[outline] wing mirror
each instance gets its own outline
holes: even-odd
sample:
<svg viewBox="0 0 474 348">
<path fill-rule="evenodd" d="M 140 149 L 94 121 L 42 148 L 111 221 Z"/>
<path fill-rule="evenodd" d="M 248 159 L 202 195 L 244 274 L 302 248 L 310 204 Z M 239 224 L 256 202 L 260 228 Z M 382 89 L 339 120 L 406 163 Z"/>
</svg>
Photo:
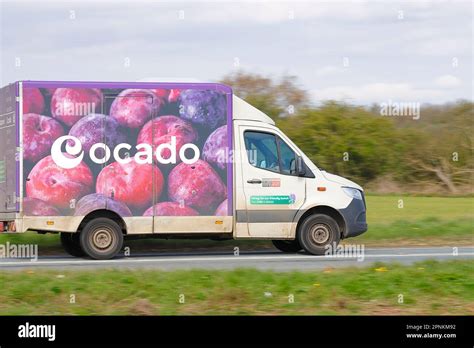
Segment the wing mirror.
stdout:
<svg viewBox="0 0 474 348">
<path fill-rule="evenodd" d="M 297 156 L 297 162 L 296 160 L 297 168 L 297 175 L 300 176 L 304 176 L 306 174 L 305 165 L 303 160 L 301 156 Z"/>
</svg>

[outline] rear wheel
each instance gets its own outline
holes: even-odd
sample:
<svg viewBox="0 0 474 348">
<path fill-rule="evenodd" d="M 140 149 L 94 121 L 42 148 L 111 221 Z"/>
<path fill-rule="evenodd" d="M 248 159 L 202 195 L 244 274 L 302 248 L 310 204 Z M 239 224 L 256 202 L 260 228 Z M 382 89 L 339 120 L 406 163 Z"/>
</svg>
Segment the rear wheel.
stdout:
<svg viewBox="0 0 474 348">
<path fill-rule="evenodd" d="M 336 221 L 329 216 L 322 214 L 315 214 L 307 217 L 303 222 L 298 231 L 298 239 L 303 249 L 309 253 L 315 255 L 323 255 L 327 252 L 329 244 L 333 247 L 335 247 L 339 244 L 340 238 L 340 230 Z"/>
<path fill-rule="evenodd" d="M 96 218 L 87 223 L 80 234 L 80 244 L 85 253 L 90 257 L 94 259 L 111 259 L 121 250 L 123 243 L 123 234 L 119 225 L 114 221 L 108 218 Z"/>
<path fill-rule="evenodd" d="M 79 236 L 80 238 L 79 233 L 61 233 L 60 236 L 61 245 L 62 245 L 64 249 L 69 255 L 77 257 L 81 257 L 85 255 L 85 253 L 82 249 L 80 245 Z"/>
<path fill-rule="evenodd" d="M 279 250 L 283 252 L 291 253 L 295 253 L 301 250 L 302 248 L 298 240 L 296 239 L 294 240 L 272 240 L 273 245 Z"/>
</svg>

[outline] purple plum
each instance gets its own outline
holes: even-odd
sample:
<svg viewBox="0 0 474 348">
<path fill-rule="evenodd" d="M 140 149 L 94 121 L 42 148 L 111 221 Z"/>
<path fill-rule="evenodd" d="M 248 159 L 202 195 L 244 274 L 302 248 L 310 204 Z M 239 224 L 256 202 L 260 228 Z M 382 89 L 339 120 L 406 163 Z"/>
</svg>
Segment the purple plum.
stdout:
<svg viewBox="0 0 474 348">
<path fill-rule="evenodd" d="M 168 194 L 172 201 L 184 204 L 192 207 L 201 212 L 213 213 L 220 202 L 226 198 L 227 194 L 226 187 L 217 173 L 208 163 L 199 159 L 196 163 L 190 164 L 181 163 L 174 167 L 170 173 L 168 178 Z"/>
<path fill-rule="evenodd" d="M 99 112 L 102 107 L 102 94 L 99 89 L 89 88 L 57 88 L 51 98 L 51 113 L 53 117 L 70 127 L 85 116 L 92 113 Z"/>
<path fill-rule="evenodd" d="M 59 216 L 60 212 L 57 208 L 42 200 L 34 198 L 26 197 L 23 200 L 23 206 L 24 214 L 28 216 Z"/>
<path fill-rule="evenodd" d="M 109 148 L 112 149 L 117 145 L 126 141 L 126 134 L 124 129 L 119 124 L 116 119 L 106 115 L 100 114 L 91 114 L 83 118 L 73 125 L 68 134 L 79 139 L 84 150 L 88 152 L 94 143 L 106 143 Z M 104 156 L 104 150 L 101 148 L 96 151 L 96 156 L 100 157 Z"/>
<path fill-rule="evenodd" d="M 163 105 L 163 99 L 157 97 L 152 90 L 140 89 L 128 89 L 123 91 L 116 97 L 111 106 L 110 111 L 110 116 L 114 117 L 121 125 L 127 127 L 135 129 L 142 127 L 145 123 L 153 117 L 157 116 Z"/>
<path fill-rule="evenodd" d="M 216 165 L 217 168 L 224 170 L 228 161 L 229 152 L 228 148 L 227 137 L 227 126 L 225 125 L 218 128 L 210 134 L 204 145 L 203 149 L 202 154 L 203 159 L 209 163 Z"/>
<path fill-rule="evenodd" d="M 76 216 L 84 216 L 93 211 L 101 209 L 106 209 L 114 212 L 118 214 L 119 216 L 124 217 L 132 216 L 131 212 L 127 205 L 121 202 L 114 200 L 103 195 L 97 193 L 93 193 L 83 197 L 77 202 L 74 214 Z"/>
<path fill-rule="evenodd" d="M 23 115 L 23 127 L 24 159 L 33 162 L 37 162 L 48 155 L 50 153 L 51 147 L 55 140 L 64 134 L 64 130 L 61 124 L 53 118 L 37 114 L 28 113 Z"/>
<path fill-rule="evenodd" d="M 228 201 L 226 198 L 217 208 L 215 212 L 215 215 L 218 216 L 227 216 L 228 214 Z"/>
<path fill-rule="evenodd" d="M 189 89 L 181 92 L 179 99 L 179 112 L 181 117 L 195 124 L 209 127 L 213 130 L 226 122 L 226 99 L 225 95 L 219 92 L 210 90 L 203 90 Z"/>
</svg>

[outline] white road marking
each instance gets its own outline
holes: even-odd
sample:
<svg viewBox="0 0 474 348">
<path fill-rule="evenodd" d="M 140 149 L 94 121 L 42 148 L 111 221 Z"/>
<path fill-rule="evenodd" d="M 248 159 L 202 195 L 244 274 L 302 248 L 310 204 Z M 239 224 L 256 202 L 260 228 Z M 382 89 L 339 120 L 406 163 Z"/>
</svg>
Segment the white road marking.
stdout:
<svg viewBox="0 0 474 348">
<path fill-rule="evenodd" d="M 290 260 L 351 260 L 357 260 L 357 257 L 323 256 L 297 255 L 280 255 L 278 256 L 231 256 L 217 257 L 165 258 L 149 258 L 142 259 L 128 258 L 108 260 L 66 260 L 46 261 L 42 260 L 34 261 L 28 260 L 22 261 L 0 262 L 0 266 L 8 266 L 29 265 L 33 266 L 40 265 L 59 265 L 63 264 L 68 265 L 84 265 L 95 264 L 99 265 L 110 264 L 133 263 L 174 262 L 224 261 L 267 261 Z M 451 256 L 454 258 L 461 256 L 474 256 L 474 252 L 462 252 L 455 255 L 452 253 L 426 253 L 404 254 L 365 254 L 363 259 L 372 258 L 427 257 L 442 256 Z"/>
</svg>

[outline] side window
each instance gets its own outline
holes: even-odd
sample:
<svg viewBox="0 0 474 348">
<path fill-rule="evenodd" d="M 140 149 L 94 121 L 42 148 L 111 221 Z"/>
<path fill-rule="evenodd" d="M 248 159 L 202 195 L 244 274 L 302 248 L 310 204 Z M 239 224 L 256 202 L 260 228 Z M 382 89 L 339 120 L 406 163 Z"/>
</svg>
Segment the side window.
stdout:
<svg viewBox="0 0 474 348">
<path fill-rule="evenodd" d="M 280 172 L 280 168 L 276 136 L 268 133 L 249 131 L 245 131 L 244 136 L 245 144 L 248 157 L 250 164 L 258 168 L 264 169 L 276 172 Z"/>
<path fill-rule="evenodd" d="M 296 155 L 295 153 L 282 139 L 278 138 L 278 141 L 280 153 L 280 165 L 282 174 L 296 175 Z"/>
</svg>

